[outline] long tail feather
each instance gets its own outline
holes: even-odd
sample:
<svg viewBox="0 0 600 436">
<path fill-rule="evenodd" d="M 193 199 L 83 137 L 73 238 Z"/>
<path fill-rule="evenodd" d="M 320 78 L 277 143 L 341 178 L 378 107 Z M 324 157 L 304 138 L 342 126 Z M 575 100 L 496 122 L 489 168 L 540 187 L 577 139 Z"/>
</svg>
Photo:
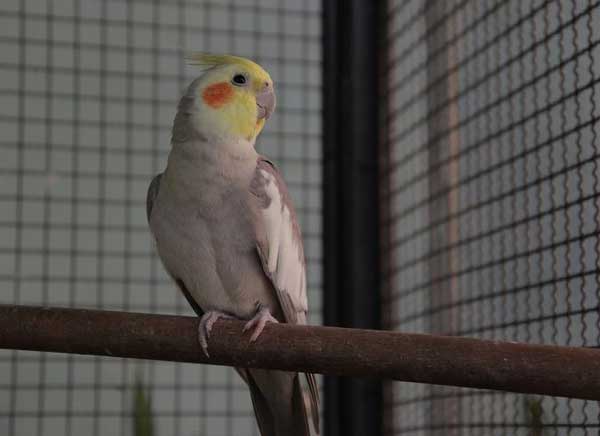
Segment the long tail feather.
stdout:
<svg viewBox="0 0 600 436">
<path fill-rule="evenodd" d="M 279 371 L 248 369 L 238 369 L 250 389 L 251 397 L 258 425 L 262 436 L 311 436 L 310 426 L 303 393 L 298 374 Z"/>
</svg>

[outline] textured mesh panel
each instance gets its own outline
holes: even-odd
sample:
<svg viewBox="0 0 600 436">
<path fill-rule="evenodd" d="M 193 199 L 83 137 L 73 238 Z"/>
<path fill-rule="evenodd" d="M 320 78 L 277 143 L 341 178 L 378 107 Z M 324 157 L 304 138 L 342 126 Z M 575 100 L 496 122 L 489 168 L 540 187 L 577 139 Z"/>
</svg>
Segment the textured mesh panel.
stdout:
<svg viewBox="0 0 600 436">
<path fill-rule="evenodd" d="M 287 179 L 303 228 L 307 258 L 311 322 L 321 323 L 321 257 L 321 4 L 317 1 L 231 1 L 227 2 L 135 0 L 127 2 L 112 0 L 2 0 L 0 10 L 0 303 L 62 306 L 150 312 L 192 314 L 190 308 L 167 277 L 152 247 L 145 215 L 145 193 L 152 176 L 164 168 L 169 147 L 170 130 L 179 96 L 198 70 L 184 65 L 183 56 L 188 51 L 228 52 L 251 57 L 269 70 L 276 84 L 279 107 L 259 140 L 259 148 L 277 163 Z M 248 393 L 243 383 L 230 368 L 50 354 L 1 351 L 0 356 L 0 435 L 131 435 L 133 390 L 136 373 L 140 374 L 152 395 L 157 435 L 249 436 L 257 434 Z"/>
<path fill-rule="evenodd" d="M 600 4 L 593 1 L 407 1 L 390 1 L 387 9 L 388 49 L 384 79 L 388 86 L 386 151 L 382 164 L 383 227 L 387 236 L 383 247 L 385 290 L 383 307 L 386 327 L 398 330 L 550 344 L 597 347 L 600 334 L 599 300 L 600 222 L 598 151 L 598 99 L 600 95 Z M 386 435 L 597 435 L 600 408 L 596 402 L 389 382 L 386 387 L 385 410 Z"/>
</svg>

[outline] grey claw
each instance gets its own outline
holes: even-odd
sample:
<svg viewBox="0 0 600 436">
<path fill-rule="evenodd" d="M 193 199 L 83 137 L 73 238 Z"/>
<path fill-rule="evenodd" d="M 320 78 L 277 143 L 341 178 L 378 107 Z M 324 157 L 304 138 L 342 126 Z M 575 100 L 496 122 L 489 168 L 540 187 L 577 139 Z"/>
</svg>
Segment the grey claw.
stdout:
<svg viewBox="0 0 600 436">
<path fill-rule="evenodd" d="M 251 319 L 244 325 L 243 332 L 245 332 L 253 328 L 255 328 L 250 338 L 250 342 L 255 342 L 262 332 L 268 322 L 278 323 L 279 321 L 275 318 L 272 315 L 267 307 L 258 306 L 258 310 L 252 319 Z"/>
<path fill-rule="evenodd" d="M 235 317 L 230 315 L 223 312 L 217 311 L 209 311 L 204 314 L 200 319 L 198 326 L 198 340 L 201 347 L 204 353 L 208 357 L 210 357 L 208 350 L 208 340 L 210 336 L 214 323 L 220 319 L 230 319 Z"/>
</svg>

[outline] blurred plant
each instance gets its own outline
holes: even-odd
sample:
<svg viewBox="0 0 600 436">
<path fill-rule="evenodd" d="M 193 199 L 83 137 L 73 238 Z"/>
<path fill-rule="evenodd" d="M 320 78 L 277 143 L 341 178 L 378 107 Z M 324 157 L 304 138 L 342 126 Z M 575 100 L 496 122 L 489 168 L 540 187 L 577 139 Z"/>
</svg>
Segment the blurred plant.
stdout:
<svg viewBox="0 0 600 436">
<path fill-rule="evenodd" d="M 134 436 L 154 436 L 151 397 L 149 391 L 147 394 L 141 376 L 138 372 L 134 390 L 134 419 L 133 423 L 134 427 Z"/>
<path fill-rule="evenodd" d="M 526 417 L 528 426 L 530 429 L 529 436 L 543 436 L 543 425 L 542 418 L 543 414 L 542 399 L 539 398 L 525 397 L 524 401 Z"/>
</svg>

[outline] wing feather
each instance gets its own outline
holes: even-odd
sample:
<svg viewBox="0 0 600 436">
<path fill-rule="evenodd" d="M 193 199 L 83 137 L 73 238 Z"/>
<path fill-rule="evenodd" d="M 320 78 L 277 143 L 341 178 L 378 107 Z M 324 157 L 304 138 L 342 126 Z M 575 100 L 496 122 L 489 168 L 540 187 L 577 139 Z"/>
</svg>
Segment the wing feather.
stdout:
<svg viewBox="0 0 600 436">
<path fill-rule="evenodd" d="M 263 269 L 273 284 L 287 323 L 306 324 L 306 316 L 308 311 L 305 262 L 302 239 L 294 208 L 285 183 L 279 172 L 272 163 L 262 157 L 258 159 L 255 176 L 251 184 L 251 192 L 257 198 L 259 206 L 259 220 L 257 234 L 265 237 L 258 237 L 257 250 Z M 319 395 L 316 380 L 313 374 L 305 374 L 308 383 L 312 417 L 316 429 L 320 428 L 318 412 Z"/>
<path fill-rule="evenodd" d="M 271 280 L 275 288 L 287 322 L 296 323 L 299 319 L 304 320 L 308 308 L 305 282 L 305 263 L 301 236 L 294 208 L 282 177 L 273 165 L 264 159 L 259 159 L 255 179 L 251 186 L 252 193 L 259 198 L 259 226 L 261 231 L 256 231 L 265 237 L 258 240 L 258 252 L 265 272 Z"/>
</svg>

